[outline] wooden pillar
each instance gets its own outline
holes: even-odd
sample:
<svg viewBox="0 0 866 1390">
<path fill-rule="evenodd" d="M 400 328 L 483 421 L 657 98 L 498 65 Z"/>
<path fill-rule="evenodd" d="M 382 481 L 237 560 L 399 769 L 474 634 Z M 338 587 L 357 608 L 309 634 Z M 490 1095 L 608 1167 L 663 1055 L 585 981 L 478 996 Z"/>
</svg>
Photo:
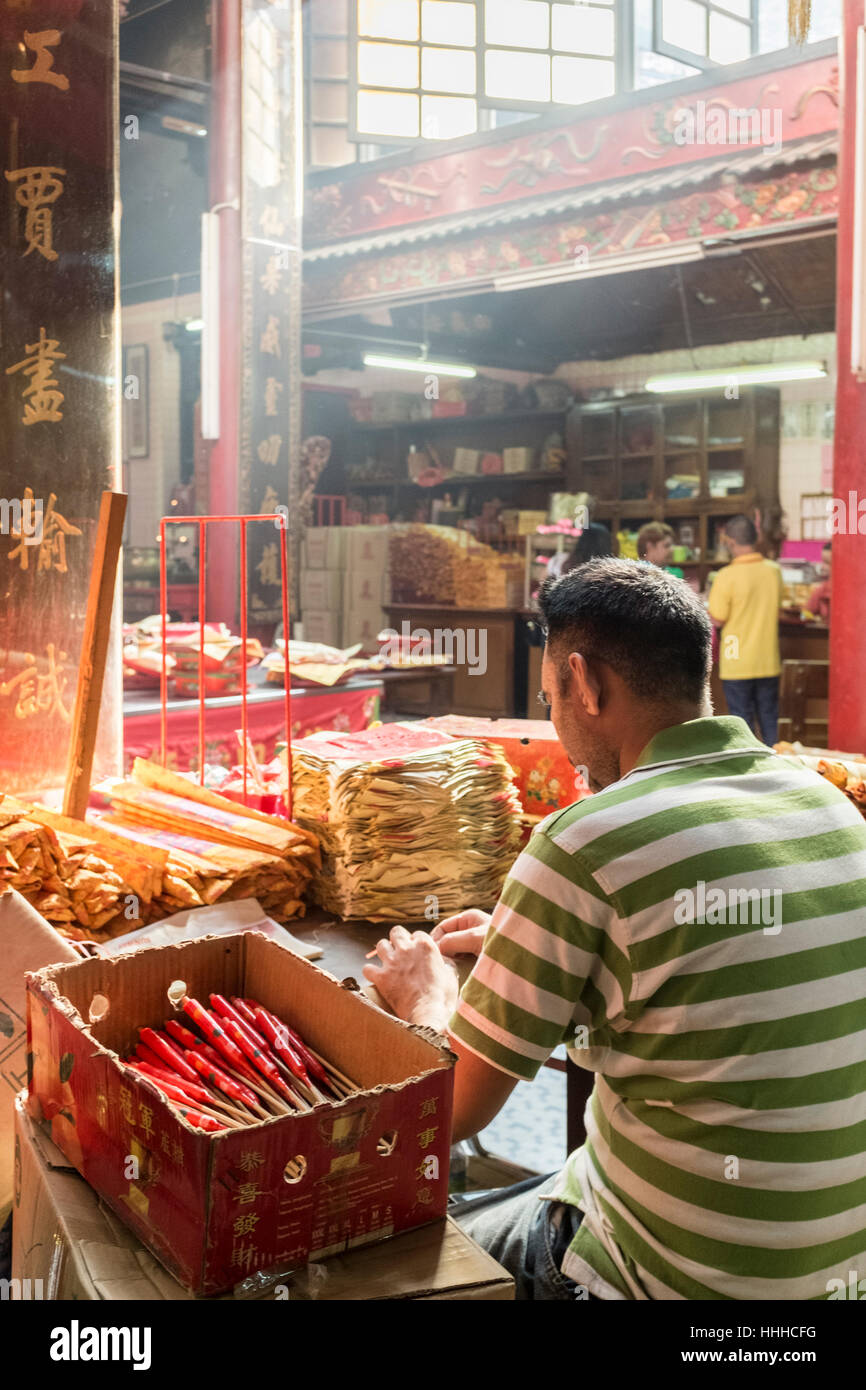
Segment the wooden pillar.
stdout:
<svg viewBox="0 0 866 1390">
<path fill-rule="evenodd" d="M 219 209 L 220 271 L 220 436 L 210 451 L 207 511 L 211 514 L 281 513 L 292 524 L 297 508 L 300 443 L 300 351 L 302 111 L 301 28 L 299 0 L 212 0 L 214 66 L 210 210 Z M 286 543 L 287 530 L 264 524 L 249 529 L 249 622 L 266 635 L 281 619 L 279 546 Z M 207 614 L 210 619 L 237 622 L 239 602 L 237 527 L 209 532 Z"/>
<path fill-rule="evenodd" d="M 847 515 L 849 494 L 853 492 L 859 500 L 866 497 L 866 383 L 860 383 L 851 374 L 852 285 L 854 245 L 854 194 L 856 111 L 856 55 L 858 27 L 864 22 L 864 0 L 843 0 L 843 29 L 840 46 L 841 102 L 839 172 L 840 193 L 837 254 L 837 307 L 836 320 L 838 372 L 834 454 L 834 498 L 844 499 Z M 866 587 L 863 582 L 866 539 L 857 533 L 834 535 L 830 643 L 830 689 L 829 746 L 852 751 L 866 751 Z"/>
<path fill-rule="evenodd" d="M 7 792 L 34 793 L 63 786 L 99 508 L 103 490 L 117 486 L 120 448 L 118 378 L 120 373 L 116 218 L 117 196 L 117 5 L 71 0 L 0 0 L 0 200 L 3 230 L 0 245 L 0 610 L 0 788 Z M 95 776 L 117 775 L 121 767 L 120 629 L 113 634 L 96 757 Z"/>
<path fill-rule="evenodd" d="M 241 58 L 242 52 L 242 0 L 212 0 L 212 94 L 210 124 L 210 209 L 219 208 L 219 250 L 220 338 L 219 348 L 220 434 L 209 450 L 207 500 L 197 499 L 198 510 L 213 514 L 236 514 L 239 509 L 239 466 L 240 452 L 242 313 L 243 291 L 241 234 L 242 142 Z M 236 626 L 239 612 L 238 543 L 234 527 L 208 528 L 207 618 Z"/>
</svg>

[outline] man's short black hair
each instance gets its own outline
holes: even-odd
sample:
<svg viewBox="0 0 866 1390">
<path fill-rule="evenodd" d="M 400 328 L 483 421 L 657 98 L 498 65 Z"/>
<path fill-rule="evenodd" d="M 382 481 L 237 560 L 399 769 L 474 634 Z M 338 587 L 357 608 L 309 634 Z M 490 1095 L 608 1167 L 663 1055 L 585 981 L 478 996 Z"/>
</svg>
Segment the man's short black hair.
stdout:
<svg viewBox="0 0 866 1390">
<path fill-rule="evenodd" d="M 736 544 L 754 546 L 758 538 L 758 531 L 753 521 L 747 515 L 741 514 L 732 518 L 725 524 L 724 531 Z"/>
<path fill-rule="evenodd" d="M 567 655 L 574 651 L 608 665 L 635 694 L 655 703 L 702 702 L 711 666 L 711 622 L 700 599 L 683 581 L 654 566 L 625 559 L 594 560 L 559 578 L 545 580 L 537 597 L 552 658 L 562 660 L 559 675 L 562 689 L 568 687 Z"/>
</svg>

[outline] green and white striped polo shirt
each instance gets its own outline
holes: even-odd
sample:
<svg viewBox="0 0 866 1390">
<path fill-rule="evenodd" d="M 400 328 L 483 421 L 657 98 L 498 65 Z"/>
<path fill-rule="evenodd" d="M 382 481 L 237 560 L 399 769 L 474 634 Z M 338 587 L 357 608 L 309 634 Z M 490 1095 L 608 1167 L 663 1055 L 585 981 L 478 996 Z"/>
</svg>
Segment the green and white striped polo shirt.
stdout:
<svg viewBox="0 0 866 1390">
<path fill-rule="evenodd" d="M 844 795 L 826 781 L 758 743 L 739 718 L 707 718 L 666 729 L 645 749 L 637 766 L 614 786 L 543 821 L 509 874 L 479 961 L 464 988 L 450 1029 L 463 1044 L 511 1075 L 530 1080 L 559 1042 L 597 1078 L 586 1113 L 587 1143 L 567 1161 L 554 1195 L 583 1209 L 584 1218 L 563 1265 L 564 1272 L 606 1299 L 824 1299 L 853 1270 L 866 1279 L 866 824 Z"/>
</svg>

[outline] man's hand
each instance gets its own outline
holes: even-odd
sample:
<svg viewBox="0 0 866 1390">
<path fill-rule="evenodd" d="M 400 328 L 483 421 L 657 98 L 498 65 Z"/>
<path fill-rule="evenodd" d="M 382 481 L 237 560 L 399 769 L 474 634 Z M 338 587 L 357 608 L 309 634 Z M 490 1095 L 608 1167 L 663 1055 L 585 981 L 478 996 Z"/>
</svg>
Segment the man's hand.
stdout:
<svg viewBox="0 0 866 1390">
<path fill-rule="evenodd" d="M 491 919 L 490 915 L 478 909 L 468 909 L 442 921 L 433 928 L 431 939 L 437 943 L 442 956 L 469 955 L 480 955 Z"/>
<path fill-rule="evenodd" d="M 451 963 L 443 959 L 436 944 L 426 932 L 417 931 L 411 934 L 402 926 L 392 927 L 389 938 L 378 941 L 376 948 L 382 966 L 365 965 L 363 973 L 366 979 L 373 984 L 396 1014 L 405 1021 L 444 1032 L 456 1005 L 459 991 L 456 969 Z"/>
</svg>

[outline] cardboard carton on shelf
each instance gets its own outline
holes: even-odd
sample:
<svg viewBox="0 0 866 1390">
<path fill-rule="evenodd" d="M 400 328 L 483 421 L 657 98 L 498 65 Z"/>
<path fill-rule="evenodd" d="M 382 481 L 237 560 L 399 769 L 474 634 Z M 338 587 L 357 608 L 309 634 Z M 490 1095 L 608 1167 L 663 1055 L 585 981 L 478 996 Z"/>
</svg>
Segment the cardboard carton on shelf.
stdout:
<svg viewBox="0 0 866 1390">
<path fill-rule="evenodd" d="M 303 561 L 303 570 L 323 569 L 340 570 L 344 562 L 344 540 L 348 528 L 331 526 L 306 529 L 304 540 Z"/>
<path fill-rule="evenodd" d="M 46 965 L 79 960 L 78 954 L 17 891 L 8 889 L 0 894 L 0 1227 L 6 1221 L 13 1199 L 14 1136 L 14 1096 L 27 1082 L 26 972 L 40 969 Z"/>
<path fill-rule="evenodd" d="M 190 1301 L 194 1297 L 175 1280 L 115 1216 L 28 1114 L 23 1093 L 14 1103 L 16 1175 L 12 1276 L 12 1298 L 105 1301 Z M 452 1219 L 446 1218 L 396 1237 L 379 1246 L 359 1248 L 290 1273 L 277 1272 L 270 1281 L 251 1291 L 241 1280 L 224 1299 L 355 1300 L 411 1299 L 422 1300 L 513 1300 L 513 1282 L 507 1272 L 469 1238 Z"/>
<path fill-rule="evenodd" d="M 453 473 L 461 475 L 476 475 L 479 471 L 481 459 L 481 451 L 461 447 L 455 449 L 453 464 Z"/>
<path fill-rule="evenodd" d="M 535 463 L 535 449 L 527 447 L 511 447 L 505 449 L 503 454 L 504 472 L 508 474 L 529 472 L 533 470 Z"/>
<path fill-rule="evenodd" d="M 367 526 L 346 527 L 345 550 L 345 568 L 352 576 L 360 573 L 383 572 L 389 569 L 390 526 Z"/>
<path fill-rule="evenodd" d="M 454 1059 L 441 1038 L 383 1014 L 356 991 L 255 932 L 148 949 L 112 959 L 97 958 L 28 975 L 28 1041 L 33 1058 L 28 1107 L 33 1118 L 48 1123 L 52 1140 L 112 1209 L 189 1293 L 212 1295 L 225 1292 L 242 1278 L 284 1262 L 290 1267 L 392 1236 L 440 1218 L 446 1214 Z M 189 1126 L 145 1077 L 135 1078 L 119 1061 L 136 1044 L 138 1027 L 161 1027 L 172 1011 L 167 989 L 179 980 L 193 998 L 207 999 L 211 992 L 254 997 L 290 1024 L 361 1087 L 356 1096 L 247 1127 L 209 1134 Z M 129 1156 L 136 1158 L 136 1177 L 130 1177 Z"/>
<path fill-rule="evenodd" d="M 387 571 L 376 570 L 356 572 L 347 571 L 344 577 L 343 600 L 343 611 L 347 614 L 350 610 L 377 606 L 381 607 L 383 603 L 390 601 L 391 583 L 390 575 Z"/>
<path fill-rule="evenodd" d="M 344 610 L 343 627 L 344 639 L 347 644 L 361 643 L 365 650 L 379 649 L 378 634 L 389 626 L 389 620 L 380 603 L 375 602 L 355 605 Z"/>
<path fill-rule="evenodd" d="M 547 518 L 547 512 L 539 510 L 515 509 L 508 509 L 500 512 L 499 518 L 505 528 L 506 534 L 519 537 L 535 534 L 539 526 L 544 525 Z"/>
<path fill-rule="evenodd" d="M 302 609 L 302 628 L 304 641 L 340 648 L 342 644 L 343 626 L 343 619 L 339 611 L 327 611 Z"/>
<path fill-rule="evenodd" d="M 343 596 L 343 572 L 339 569 L 313 569 L 302 572 L 300 582 L 301 610 L 330 611 L 340 612 Z"/>
</svg>

